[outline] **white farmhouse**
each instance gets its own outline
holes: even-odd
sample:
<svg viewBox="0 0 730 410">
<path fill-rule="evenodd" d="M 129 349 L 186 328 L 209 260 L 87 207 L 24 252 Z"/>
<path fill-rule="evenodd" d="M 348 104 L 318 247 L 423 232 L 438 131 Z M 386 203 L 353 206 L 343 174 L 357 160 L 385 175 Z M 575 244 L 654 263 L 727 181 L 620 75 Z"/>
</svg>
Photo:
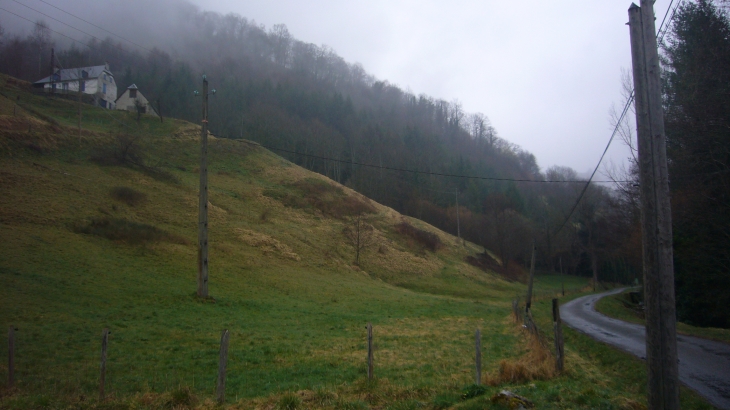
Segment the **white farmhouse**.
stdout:
<svg viewBox="0 0 730 410">
<path fill-rule="evenodd" d="M 116 108 L 118 110 L 125 110 L 135 112 L 137 112 L 138 106 L 141 113 L 159 116 L 149 102 L 138 89 L 136 85 L 132 83 L 127 89 L 115 102 Z"/>
<path fill-rule="evenodd" d="M 93 96 L 96 104 L 104 108 L 113 109 L 115 105 L 114 101 L 117 99 L 117 88 L 113 75 L 109 69 L 109 64 L 104 65 L 64 69 L 57 70 L 53 75 L 42 79 L 34 83 L 34 87 L 42 88 L 48 92 L 65 94 L 70 93 L 77 93 L 80 89 L 82 93 Z"/>
</svg>

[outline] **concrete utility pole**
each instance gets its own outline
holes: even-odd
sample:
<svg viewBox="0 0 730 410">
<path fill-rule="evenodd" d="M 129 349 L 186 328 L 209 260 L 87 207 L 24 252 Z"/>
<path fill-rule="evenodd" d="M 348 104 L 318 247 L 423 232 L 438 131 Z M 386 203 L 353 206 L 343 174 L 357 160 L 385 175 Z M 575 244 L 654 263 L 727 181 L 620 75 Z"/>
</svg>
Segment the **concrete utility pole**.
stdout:
<svg viewBox="0 0 730 410">
<path fill-rule="evenodd" d="M 673 264 L 671 214 L 669 198 L 666 146 L 662 102 L 660 69 L 655 30 L 655 18 L 652 0 L 641 0 L 641 7 L 632 4 L 628 11 L 630 31 L 638 141 L 642 221 L 643 266 L 646 322 L 646 355 L 648 370 L 648 408 L 670 410 L 679 409 L 679 390 L 676 330 L 676 314 Z"/>
<path fill-rule="evenodd" d="M 203 93 L 201 139 L 201 154 L 199 196 L 199 221 L 198 225 L 199 229 L 198 242 L 198 283 L 197 295 L 204 298 L 208 298 L 208 216 L 207 163 L 208 103 L 208 82 L 206 76 L 203 74 Z M 194 93 L 196 96 L 200 94 L 196 91 Z M 216 93 L 214 88 L 211 93 Z"/>
</svg>

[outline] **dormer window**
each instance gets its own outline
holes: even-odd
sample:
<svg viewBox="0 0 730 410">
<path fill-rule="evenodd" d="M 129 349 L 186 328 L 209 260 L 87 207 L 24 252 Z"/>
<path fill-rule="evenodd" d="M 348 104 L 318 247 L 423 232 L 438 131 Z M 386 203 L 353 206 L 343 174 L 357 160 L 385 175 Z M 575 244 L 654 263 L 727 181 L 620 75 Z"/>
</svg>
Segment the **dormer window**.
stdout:
<svg viewBox="0 0 730 410">
<path fill-rule="evenodd" d="M 136 98 L 137 96 L 137 89 L 130 89 L 129 92 L 129 97 L 132 98 Z"/>
<path fill-rule="evenodd" d="M 88 79 L 89 75 L 87 71 L 86 70 L 82 70 L 82 78 L 86 79 L 87 77 Z"/>
</svg>

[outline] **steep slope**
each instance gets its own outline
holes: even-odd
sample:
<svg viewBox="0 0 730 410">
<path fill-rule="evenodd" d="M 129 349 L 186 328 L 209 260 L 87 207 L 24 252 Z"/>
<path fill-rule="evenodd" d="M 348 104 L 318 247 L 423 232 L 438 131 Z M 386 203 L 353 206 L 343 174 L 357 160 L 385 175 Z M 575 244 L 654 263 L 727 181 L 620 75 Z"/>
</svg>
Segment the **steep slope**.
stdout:
<svg viewBox="0 0 730 410">
<path fill-rule="evenodd" d="M 159 388 L 164 373 L 166 389 L 177 383 L 200 384 L 202 362 L 214 360 L 216 335 L 224 326 L 234 330 L 234 353 L 244 345 L 258 347 L 233 361 L 233 374 L 246 374 L 230 380 L 232 390 L 255 396 L 293 385 L 306 386 L 354 379 L 363 363 L 352 359 L 362 347 L 359 334 L 367 321 L 412 333 L 413 338 L 432 327 L 450 337 L 450 315 L 469 334 L 480 321 L 482 307 L 472 302 L 408 291 L 408 287 L 434 294 L 462 295 L 484 300 L 519 291 L 518 287 L 464 263 L 465 256 L 478 250 L 474 245 L 460 246 L 454 237 L 401 215 L 319 175 L 300 168 L 252 143 L 210 138 L 210 292 L 216 303 L 205 303 L 194 298 L 196 269 L 198 156 L 197 128 L 181 121 L 144 118 L 138 125 L 130 114 L 83 107 L 84 129 L 79 137 L 73 127 L 76 102 L 31 95 L 19 84 L 2 88 L 2 160 L 0 164 L 0 216 L 3 325 L 19 326 L 21 385 L 30 389 L 78 389 L 94 380 L 93 361 L 97 333 L 105 326 L 112 328 L 115 348 L 130 350 L 111 355 L 112 368 L 124 363 L 110 382 L 122 392 Z M 359 266 L 354 265 L 355 253 L 342 232 L 361 208 L 374 228 L 374 245 L 363 251 Z M 417 241 L 396 231 L 396 226 L 404 222 L 433 234 L 444 245 L 433 253 Z M 323 374 L 304 378 L 275 376 L 279 373 Z M 452 362 L 459 356 L 443 347 Z M 387 375 L 385 359 L 379 374 Z M 412 356 L 413 373 L 420 367 Z M 72 375 L 59 383 L 58 374 Z M 400 365 L 409 359 L 397 358 Z"/>
<path fill-rule="evenodd" d="M 77 101 L 30 94 L 26 84 L 4 76 L 0 80 L 0 318 L 2 328 L 16 327 L 16 388 L 0 390 L 1 408 L 54 408 L 59 407 L 182 408 L 196 405 L 212 407 L 221 330 L 231 330 L 226 397 L 240 408 L 383 408 L 387 406 L 442 408 L 460 403 L 460 389 L 473 382 L 473 342 L 476 327 L 483 333 L 483 365 L 487 379 L 529 395 L 549 407 L 558 403 L 612 405 L 641 400 L 641 390 L 626 388 L 627 381 L 569 349 L 568 373 L 557 380 L 571 387 L 560 391 L 547 373 L 528 371 L 531 376 L 506 376 L 502 369 L 532 349 L 509 317 L 511 299 L 525 288 L 469 265 L 464 260 L 482 249 L 396 212 L 326 178 L 303 169 L 250 142 L 209 138 L 210 300 L 196 298 L 197 206 L 199 126 L 171 119 L 137 118 L 132 114 L 82 106 L 82 131 L 77 130 Z M 111 329 L 107 381 L 110 403 L 97 403 L 99 336 L 103 327 Z M 346 242 L 358 214 L 372 229 L 372 245 L 361 252 L 359 265 L 354 264 L 356 250 Z M 366 383 L 365 324 L 374 324 L 377 383 Z M 545 295 L 560 288 L 561 281 L 545 277 L 536 286 Z M 569 279 L 565 288 L 585 286 L 585 280 Z M 542 348 L 541 364 L 550 363 L 550 354 Z M 543 379 L 535 390 L 528 383 L 532 378 Z M 0 376 L 5 378 L 8 370 L 3 361 Z"/>
</svg>

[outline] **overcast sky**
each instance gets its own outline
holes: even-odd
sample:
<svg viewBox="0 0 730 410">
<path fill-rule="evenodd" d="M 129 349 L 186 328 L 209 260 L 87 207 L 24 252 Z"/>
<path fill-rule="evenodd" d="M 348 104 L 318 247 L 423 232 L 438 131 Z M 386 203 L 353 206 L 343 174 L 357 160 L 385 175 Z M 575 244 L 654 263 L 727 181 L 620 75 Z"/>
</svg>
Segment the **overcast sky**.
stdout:
<svg viewBox="0 0 730 410">
<path fill-rule="evenodd" d="M 368 72 L 418 94 L 423 93 L 449 101 L 459 100 L 467 112 L 481 112 L 487 115 L 502 137 L 534 153 L 543 169 L 553 165 L 568 165 L 583 173 L 595 166 L 610 136 L 608 111 L 612 103 L 621 104 L 620 86 L 621 68 L 631 69 L 627 10 L 631 1 L 528 0 L 522 3 L 482 0 L 378 0 L 360 1 L 338 0 L 193 0 L 199 7 L 224 13 L 235 12 L 267 26 L 285 23 L 293 36 L 303 41 L 328 45 L 349 62 L 360 62 Z M 618 164 L 630 154 L 616 142 L 607 156 Z M 657 0 L 655 5 L 659 25 L 670 0 Z"/>
<path fill-rule="evenodd" d="M 481 112 L 488 116 L 501 136 L 535 154 L 542 169 L 555 165 L 568 165 L 583 175 L 595 166 L 611 134 L 608 115 L 611 104 L 621 104 L 620 70 L 631 68 L 627 11 L 631 1 L 528 0 L 522 3 L 484 0 L 305 0 L 190 0 L 204 10 L 239 14 L 269 28 L 275 24 L 285 24 L 293 36 L 302 41 L 329 46 L 350 63 L 360 62 L 368 72 L 381 80 L 386 80 L 416 94 L 424 93 L 436 98 L 461 102 L 466 113 Z M 102 25 L 97 9 L 124 8 L 141 1 L 115 2 L 76 0 L 44 0 Z M 629 153 L 617 140 L 604 162 L 622 163 Z M 657 28 L 662 19 L 670 0 L 656 0 Z M 13 0 L 0 0 L 2 7 L 30 14 Z M 50 8 L 37 0 L 18 0 L 36 7 Z M 149 0 L 146 4 L 159 3 L 158 10 L 171 0 Z M 145 18 L 155 19 L 164 18 L 164 13 L 155 12 Z M 13 23 L 9 16 L 3 16 L 2 24 Z M 59 25 L 47 20 L 55 30 Z"/>
</svg>

